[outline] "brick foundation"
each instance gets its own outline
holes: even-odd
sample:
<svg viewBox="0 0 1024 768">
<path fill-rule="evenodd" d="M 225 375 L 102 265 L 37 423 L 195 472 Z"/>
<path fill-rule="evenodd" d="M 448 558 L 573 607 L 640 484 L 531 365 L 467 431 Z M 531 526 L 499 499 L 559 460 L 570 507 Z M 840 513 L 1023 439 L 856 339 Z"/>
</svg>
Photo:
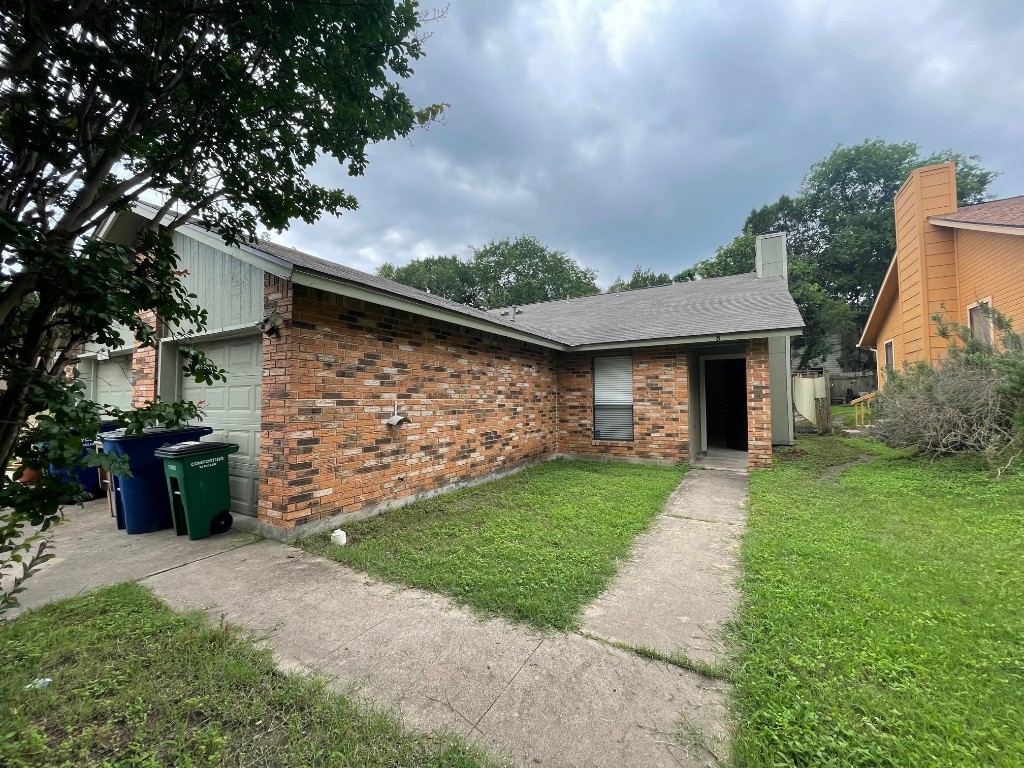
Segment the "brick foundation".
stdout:
<svg viewBox="0 0 1024 768">
<path fill-rule="evenodd" d="M 747 342 L 746 353 L 746 366 L 748 417 L 748 465 L 749 469 L 768 467 L 772 466 L 772 445 L 769 352 L 768 339 L 752 339 Z"/>
<path fill-rule="evenodd" d="M 559 355 L 558 376 L 558 449 L 560 453 L 679 462 L 689 460 L 689 426 L 687 353 L 684 347 L 651 347 L 633 349 L 634 441 L 595 440 L 593 436 L 593 354 L 565 353 Z"/>
</svg>

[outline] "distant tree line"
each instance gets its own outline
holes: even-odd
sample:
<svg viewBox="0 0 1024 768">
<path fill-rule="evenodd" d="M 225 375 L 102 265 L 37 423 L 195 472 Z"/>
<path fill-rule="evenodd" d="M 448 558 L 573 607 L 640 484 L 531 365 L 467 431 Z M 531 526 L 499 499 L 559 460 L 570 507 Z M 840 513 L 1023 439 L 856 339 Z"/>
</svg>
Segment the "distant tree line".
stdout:
<svg viewBox="0 0 1024 768">
<path fill-rule="evenodd" d="M 563 252 L 547 248 L 534 237 L 525 235 L 517 238 L 494 241 L 473 250 L 472 258 L 465 260 L 453 255 L 417 259 L 399 267 L 386 262 L 377 271 L 377 275 L 471 306 L 487 309 L 592 295 L 600 292 L 596 282 L 596 272 L 583 266 Z"/>
<path fill-rule="evenodd" d="M 750 212 L 736 237 L 711 256 L 672 276 L 637 265 L 629 279 L 617 277 L 607 291 L 615 292 L 751 272 L 755 270 L 755 244 L 757 235 L 786 231 L 789 257 L 789 287 L 805 321 L 805 333 L 795 341 L 803 363 L 838 353 L 840 364 L 854 369 L 869 363 L 857 349 L 831 350 L 828 339 L 831 334 L 854 336 L 863 326 L 896 248 L 893 199 L 908 174 L 918 167 L 948 161 L 956 162 L 959 205 L 983 202 L 997 173 L 980 167 L 979 158 L 947 150 L 924 156 L 916 143 L 890 143 L 878 139 L 847 147 L 841 145 L 811 167 L 795 196 L 785 195 Z M 474 250 L 471 259 L 443 255 L 416 260 L 399 267 L 385 263 L 377 274 L 465 304 L 487 308 L 598 294 L 595 271 L 584 267 L 563 252 L 548 249 L 532 236 L 496 241 Z"/>
</svg>

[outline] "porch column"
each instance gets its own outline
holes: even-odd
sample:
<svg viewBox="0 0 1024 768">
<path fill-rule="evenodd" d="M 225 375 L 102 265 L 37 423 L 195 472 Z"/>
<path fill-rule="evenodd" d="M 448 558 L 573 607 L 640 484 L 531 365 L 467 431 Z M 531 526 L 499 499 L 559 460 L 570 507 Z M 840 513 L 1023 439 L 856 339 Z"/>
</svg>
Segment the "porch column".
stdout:
<svg viewBox="0 0 1024 768">
<path fill-rule="evenodd" d="M 155 402 L 158 394 L 158 348 L 150 347 L 142 347 L 135 342 L 132 359 L 132 408 L 144 407 L 147 402 Z M 162 320 L 152 311 L 139 312 L 139 316 L 153 327 L 158 337 L 162 337 L 164 330 Z"/>
<path fill-rule="evenodd" d="M 752 469 L 757 468 L 770 467 L 772 463 L 772 439 L 769 347 L 768 338 L 748 339 L 745 353 L 748 409 L 748 468 Z"/>
</svg>

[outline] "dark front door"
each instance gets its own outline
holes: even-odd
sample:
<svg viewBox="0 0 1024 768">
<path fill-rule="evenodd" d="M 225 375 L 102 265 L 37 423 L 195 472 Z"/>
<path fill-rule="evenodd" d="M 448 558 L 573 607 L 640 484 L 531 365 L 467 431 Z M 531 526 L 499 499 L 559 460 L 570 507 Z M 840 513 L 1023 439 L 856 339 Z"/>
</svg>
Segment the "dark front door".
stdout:
<svg viewBox="0 0 1024 768">
<path fill-rule="evenodd" d="M 731 359 L 719 360 L 705 360 L 705 391 L 707 422 L 707 446 L 747 451 L 747 415 L 746 368 L 744 359 Z"/>
</svg>

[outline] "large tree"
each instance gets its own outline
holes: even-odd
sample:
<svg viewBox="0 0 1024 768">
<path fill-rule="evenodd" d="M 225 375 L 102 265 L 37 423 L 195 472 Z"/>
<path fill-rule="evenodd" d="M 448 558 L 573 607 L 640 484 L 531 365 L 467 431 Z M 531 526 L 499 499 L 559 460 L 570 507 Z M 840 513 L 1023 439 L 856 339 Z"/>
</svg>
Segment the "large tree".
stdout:
<svg viewBox="0 0 1024 768">
<path fill-rule="evenodd" d="M 402 266 L 397 266 L 387 263 L 378 268 L 377 275 L 464 304 L 475 306 L 481 306 L 481 291 L 472 264 L 454 255 L 428 257 L 414 260 Z"/>
<path fill-rule="evenodd" d="M 590 295 L 599 293 L 594 270 L 583 267 L 566 253 L 547 248 L 535 237 L 524 235 L 514 239 L 508 238 L 475 248 L 471 259 L 464 261 L 454 256 L 442 256 L 416 260 L 400 268 L 387 263 L 378 268 L 378 275 L 464 303 L 487 309 Z"/>
<path fill-rule="evenodd" d="M 474 248 L 472 264 L 481 289 L 483 306 L 491 308 L 586 296 L 598 293 L 595 271 L 584 267 L 563 252 L 547 248 L 534 237 L 525 235 L 517 238 L 491 242 L 482 247 Z"/>
<path fill-rule="evenodd" d="M 946 150 L 925 156 L 915 143 L 890 143 L 875 139 L 850 147 L 840 146 L 811 167 L 795 197 L 785 196 L 750 212 L 738 237 L 718 250 L 715 257 L 700 262 L 675 277 L 680 280 L 735 274 L 753 270 L 755 235 L 786 230 L 790 257 L 790 286 L 804 316 L 807 330 L 801 340 L 803 363 L 833 352 L 825 338 L 833 333 L 850 334 L 863 326 L 896 248 L 893 199 L 909 173 L 919 167 L 947 161 L 955 161 L 959 204 L 983 202 L 996 173 L 980 167 L 978 158 Z M 843 361 L 856 366 L 855 350 L 842 350 Z"/>
<path fill-rule="evenodd" d="M 18 544 L 28 524 L 45 527 L 57 519 L 61 505 L 82 498 L 82 487 L 45 478 L 35 487 L 8 480 L 7 471 L 15 459 L 25 468 L 75 465 L 82 446 L 78 434 L 94 434 L 101 415 L 111 415 L 136 428 L 151 418 L 171 422 L 196 414 L 194 405 L 155 404 L 133 416 L 89 402 L 65 369 L 86 340 L 114 348 L 124 343 L 113 327 L 125 325 L 138 345 L 157 344 L 152 312 L 170 326 L 187 320 L 202 329 L 206 316 L 181 284 L 168 232 L 190 219 L 217 231 L 229 242 L 253 238 L 258 226 L 281 230 L 295 217 L 308 222 L 357 207 L 355 199 L 342 189 L 310 182 L 305 172 L 319 157 L 332 156 L 353 176 L 365 171 L 367 144 L 402 136 L 439 113 L 440 105 L 417 111 L 398 85 L 422 52 L 417 3 L 378 0 L 356 3 L 274 0 L 11 0 L 0 5 L 0 303 L 0 376 L 7 384 L 0 397 L 0 523 L 0 572 L 28 551 L 32 538 Z M 98 224 L 145 196 L 162 202 L 133 242 L 116 245 L 93 237 Z M 210 382 L 219 372 L 186 346 L 186 373 Z M 41 413 L 31 429 L 25 421 Z"/>
</svg>

